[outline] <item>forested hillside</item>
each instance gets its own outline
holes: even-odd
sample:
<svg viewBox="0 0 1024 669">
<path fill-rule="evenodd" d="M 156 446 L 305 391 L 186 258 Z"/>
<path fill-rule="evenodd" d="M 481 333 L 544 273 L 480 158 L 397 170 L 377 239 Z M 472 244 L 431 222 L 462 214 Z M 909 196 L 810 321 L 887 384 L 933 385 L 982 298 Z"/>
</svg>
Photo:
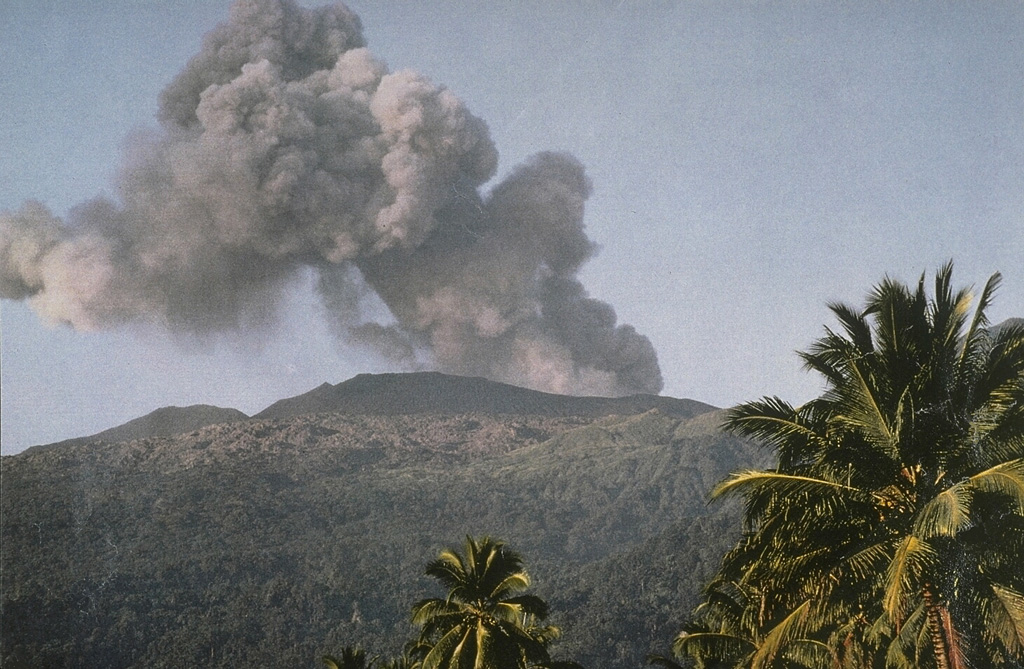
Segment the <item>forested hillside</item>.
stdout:
<svg viewBox="0 0 1024 669">
<path fill-rule="evenodd" d="M 501 537 L 525 556 L 538 593 L 552 605 L 551 621 L 564 629 L 554 654 L 575 659 L 589 667 L 640 666 L 648 652 L 665 649 L 738 530 L 734 511 L 706 504 L 708 490 L 725 475 L 759 460 L 749 443 L 719 433 L 717 411 L 686 419 L 653 410 L 643 414 L 602 418 L 471 413 L 380 416 L 326 413 L 209 426 L 180 436 L 35 449 L 3 460 L 3 666 L 317 666 L 320 655 L 357 642 L 383 655 L 394 654 L 413 633 L 408 611 L 415 600 L 440 594 L 422 570 L 442 547 L 459 544 L 467 534 Z"/>
</svg>

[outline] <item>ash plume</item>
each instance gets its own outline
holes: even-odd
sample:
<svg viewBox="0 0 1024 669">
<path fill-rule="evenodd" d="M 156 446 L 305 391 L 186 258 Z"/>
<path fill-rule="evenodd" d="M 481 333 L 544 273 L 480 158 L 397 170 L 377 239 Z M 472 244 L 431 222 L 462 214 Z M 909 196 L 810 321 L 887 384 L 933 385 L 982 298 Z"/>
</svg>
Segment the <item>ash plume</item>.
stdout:
<svg viewBox="0 0 1024 669">
<path fill-rule="evenodd" d="M 326 313 L 345 341 L 369 346 L 403 366 L 482 376 L 551 392 L 613 395 L 661 391 L 662 381 L 653 346 L 630 326 L 617 324 L 613 308 L 589 297 L 576 276 L 596 248 L 584 232 L 583 211 L 591 186 L 579 161 L 565 154 L 539 153 L 486 193 L 481 189 L 495 174 L 498 157 L 484 122 L 471 114 L 454 94 L 410 70 L 391 72 L 365 48 L 359 18 L 342 5 L 308 11 L 289 0 L 237 0 L 227 21 L 206 36 L 202 49 L 161 93 L 158 129 L 132 136 L 117 183 L 120 201 L 98 198 L 75 207 L 63 221 L 36 201 L 0 215 L 0 298 L 27 299 L 44 320 L 88 331 L 142 321 L 193 334 L 251 328 L 272 322 L 285 291 L 300 272 L 314 271 Z M 387 306 L 387 317 L 365 306 L 371 297 Z"/>
</svg>

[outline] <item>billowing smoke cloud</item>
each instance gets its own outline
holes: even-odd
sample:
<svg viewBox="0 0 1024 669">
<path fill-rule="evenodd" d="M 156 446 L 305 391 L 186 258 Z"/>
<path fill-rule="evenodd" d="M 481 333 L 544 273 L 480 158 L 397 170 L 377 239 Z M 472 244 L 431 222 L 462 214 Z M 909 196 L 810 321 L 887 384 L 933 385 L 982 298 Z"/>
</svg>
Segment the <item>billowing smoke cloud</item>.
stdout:
<svg viewBox="0 0 1024 669">
<path fill-rule="evenodd" d="M 575 276 L 595 249 L 583 230 L 583 209 L 591 187 L 581 165 L 571 155 L 539 153 L 484 196 L 480 188 L 496 173 L 497 153 L 486 128 L 451 92 L 408 70 L 392 73 L 365 48 L 358 18 L 343 6 L 306 11 L 289 0 L 238 0 L 228 22 L 207 35 L 202 50 L 161 94 L 160 129 L 133 138 L 118 183 L 121 202 L 98 199 L 77 206 L 63 222 L 37 202 L 0 216 L 0 297 L 28 300 L 44 319 L 90 330 L 143 320 L 188 333 L 257 327 L 272 320 L 283 293 L 299 272 L 314 270 L 327 313 L 347 340 L 367 345 L 402 364 L 486 377 L 555 392 L 609 394 L 660 391 L 662 382 L 653 346 L 630 326 L 617 325 L 613 308 L 589 297 Z M 364 304 L 374 294 L 391 312 L 384 321 Z"/>
</svg>

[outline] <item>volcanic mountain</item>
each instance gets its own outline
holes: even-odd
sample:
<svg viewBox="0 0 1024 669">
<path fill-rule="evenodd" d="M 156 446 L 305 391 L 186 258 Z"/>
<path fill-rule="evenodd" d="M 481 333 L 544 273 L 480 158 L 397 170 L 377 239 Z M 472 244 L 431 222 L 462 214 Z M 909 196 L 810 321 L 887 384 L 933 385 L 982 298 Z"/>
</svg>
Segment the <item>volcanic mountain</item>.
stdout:
<svg viewBox="0 0 1024 669">
<path fill-rule="evenodd" d="M 98 442 L 114 443 L 148 438 L 170 436 L 200 429 L 209 425 L 248 420 L 249 416 L 237 409 L 223 408 L 207 405 L 193 405 L 186 407 L 164 407 L 120 425 L 86 437 L 79 437 L 35 448 L 49 448 L 60 445 L 83 444 Z"/>
<path fill-rule="evenodd" d="M 459 413 L 476 412 L 511 415 L 598 417 L 641 413 L 655 408 L 669 415 L 686 418 L 712 410 L 711 406 L 694 401 L 644 394 L 621 397 L 581 397 L 540 392 L 476 377 L 463 377 L 431 372 L 398 374 L 361 374 L 337 385 L 324 384 L 307 393 L 276 402 L 253 417 L 259 419 L 278 418 L 329 411 L 356 414 L 401 415 L 424 413 Z"/>
<path fill-rule="evenodd" d="M 403 642 L 415 635 L 408 610 L 417 599 L 440 594 L 422 569 L 444 546 L 458 546 L 467 534 L 498 536 L 523 554 L 537 593 L 551 604 L 551 622 L 564 628 L 554 654 L 592 668 L 641 666 L 649 652 L 665 652 L 700 589 L 740 530 L 735 508 L 706 504 L 708 490 L 727 473 L 764 462 L 750 444 L 719 432 L 720 412 L 698 402 L 660 397 L 568 398 L 485 381 L 432 374 L 361 376 L 274 404 L 250 419 L 229 410 L 170 410 L 91 439 L 74 440 L 3 457 L 2 518 L 2 666 L 319 666 L 319 657 L 356 643 L 383 657 L 399 653 Z M 223 420 L 205 426 L 170 420 L 195 414 Z"/>
</svg>

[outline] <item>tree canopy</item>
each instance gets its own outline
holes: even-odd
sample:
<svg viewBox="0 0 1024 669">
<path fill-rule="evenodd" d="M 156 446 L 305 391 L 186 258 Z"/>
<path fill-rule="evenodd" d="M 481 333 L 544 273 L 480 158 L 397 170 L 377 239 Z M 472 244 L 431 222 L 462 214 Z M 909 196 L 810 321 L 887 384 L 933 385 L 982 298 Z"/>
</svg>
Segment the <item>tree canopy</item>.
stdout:
<svg viewBox="0 0 1024 669">
<path fill-rule="evenodd" d="M 548 613 L 548 605 L 539 597 L 523 593 L 531 585 L 530 577 L 523 568 L 523 558 L 500 541 L 485 537 L 477 539 L 467 536 L 463 553 L 448 548 L 427 566 L 426 573 L 439 581 L 448 591 L 446 598 L 426 598 L 413 606 L 413 622 L 421 627 L 419 641 L 425 650 L 421 669 L 525 669 L 529 667 L 552 667 L 547 647 L 562 634 L 558 627 L 542 624 Z"/>
<path fill-rule="evenodd" d="M 985 315 L 1001 278 L 990 277 L 975 302 L 970 289 L 953 290 L 951 263 L 935 273 L 933 294 L 928 295 L 924 275 L 915 288 L 887 278 L 872 290 L 862 310 L 839 304 L 829 305 L 841 327 L 827 332 L 801 356 L 807 368 L 824 377 L 824 394 L 799 407 L 774 396 L 736 406 L 726 416 L 725 427 L 774 451 L 777 467 L 736 473 L 716 487 L 714 498 L 736 496 L 744 501 L 745 532 L 705 592 L 704 600 L 674 644 L 676 654 L 701 666 L 800 667 L 1020 667 L 1024 661 L 1024 485 L 1024 327 L 1012 323 L 993 331 Z"/>
</svg>

